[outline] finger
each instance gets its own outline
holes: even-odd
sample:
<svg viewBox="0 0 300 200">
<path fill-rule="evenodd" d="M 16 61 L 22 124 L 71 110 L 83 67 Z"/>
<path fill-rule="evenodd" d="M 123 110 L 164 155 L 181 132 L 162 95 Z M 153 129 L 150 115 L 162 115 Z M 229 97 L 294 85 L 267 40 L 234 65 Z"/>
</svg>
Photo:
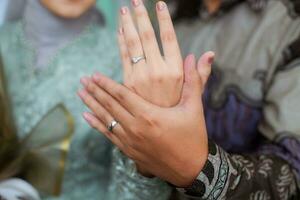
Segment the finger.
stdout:
<svg viewBox="0 0 300 200">
<path fill-rule="evenodd" d="M 126 123 L 131 124 L 133 119 L 133 116 L 128 112 L 114 99 L 98 86 L 91 80 L 85 80 L 88 78 L 81 78 L 82 82 L 84 82 L 84 87 L 85 85 L 86 90 L 83 90 L 79 91 L 78 95 L 82 98 L 83 102 L 95 113 L 97 117 L 101 119 L 104 123 L 108 124 L 109 123 L 114 119 L 121 123 Z"/>
<path fill-rule="evenodd" d="M 197 73 L 195 56 L 194 55 L 190 55 L 185 59 L 184 68 L 184 73 L 185 77 L 184 78 L 184 82 L 181 100 L 180 103 L 184 105 L 189 103 L 192 102 L 199 101 L 200 98 L 202 93 L 202 83 L 199 74 Z"/>
<path fill-rule="evenodd" d="M 117 83 L 109 78 L 102 75 L 98 73 L 96 73 L 93 77 L 94 80 L 96 84 L 104 90 L 108 94 L 119 102 L 117 103 L 120 104 L 130 113 L 135 116 L 138 114 L 144 113 L 146 112 L 153 111 L 155 106 L 145 100 L 129 90 L 129 89 L 124 86 Z"/>
<path fill-rule="evenodd" d="M 208 52 L 207 52 L 201 56 L 197 64 L 197 68 L 199 75 L 200 75 L 203 87 L 205 86 L 209 77 L 211 73 L 212 65 L 215 57 L 215 53 L 210 51 Z"/>
<path fill-rule="evenodd" d="M 93 114 L 86 112 L 84 114 L 83 112 L 83 117 L 91 127 L 97 130 L 110 140 L 113 144 L 114 144 L 119 148 L 123 150 L 125 145 L 122 142 L 116 135 L 116 134 L 109 132 L 103 122 L 101 121 L 96 117 Z M 118 131 L 117 129 L 116 132 Z"/>
<path fill-rule="evenodd" d="M 143 49 L 142 46 L 138 33 L 136 29 L 131 15 L 128 8 L 126 7 L 122 7 L 121 10 L 121 15 L 120 20 L 121 18 L 121 24 L 123 28 L 124 32 L 124 36 L 126 43 L 127 47 L 130 57 L 135 57 L 144 55 Z M 145 60 L 142 60 L 136 65 L 141 64 L 145 64 Z"/>
<path fill-rule="evenodd" d="M 121 59 L 122 60 L 123 72 L 124 83 L 127 83 L 132 72 L 132 65 L 131 63 L 129 54 L 126 43 L 124 36 L 124 32 L 123 27 L 120 27 L 118 34 L 118 41 L 120 53 Z"/>
<path fill-rule="evenodd" d="M 78 94 L 79 96 L 87 106 L 94 114 L 95 117 L 100 120 L 105 129 L 102 129 L 102 131 L 106 131 L 105 135 L 106 133 L 107 135 L 108 128 L 107 128 L 110 123 L 114 120 L 116 120 L 119 122 L 116 118 L 115 118 L 100 104 L 89 94 L 84 90 L 82 90 L 78 92 Z M 113 130 L 114 134 L 124 143 L 126 144 L 127 140 L 127 136 L 122 126 L 121 127 L 121 123 L 120 123 L 116 125 Z"/>
<path fill-rule="evenodd" d="M 160 31 L 160 35 L 163 48 L 165 60 L 169 63 L 173 65 L 177 63 L 181 63 L 179 67 L 182 67 L 182 59 L 181 54 L 176 35 L 172 21 L 167 5 L 165 2 L 161 1 L 157 3 L 157 14 L 159 25 Z"/>
<path fill-rule="evenodd" d="M 136 17 L 137 25 L 139 32 L 140 38 L 142 42 L 144 52 L 146 57 L 147 57 L 147 61 L 152 60 L 157 60 L 157 58 L 161 56 L 158 44 L 156 39 L 154 30 L 152 25 L 147 11 L 144 5 L 143 0 L 132 0 L 133 7 Z"/>
<path fill-rule="evenodd" d="M 109 113 L 104 109 L 103 108 L 88 92 L 84 89 L 78 91 L 78 95 L 84 103 L 97 117 L 99 119 L 105 124 L 107 124 L 113 120 Z"/>
</svg>

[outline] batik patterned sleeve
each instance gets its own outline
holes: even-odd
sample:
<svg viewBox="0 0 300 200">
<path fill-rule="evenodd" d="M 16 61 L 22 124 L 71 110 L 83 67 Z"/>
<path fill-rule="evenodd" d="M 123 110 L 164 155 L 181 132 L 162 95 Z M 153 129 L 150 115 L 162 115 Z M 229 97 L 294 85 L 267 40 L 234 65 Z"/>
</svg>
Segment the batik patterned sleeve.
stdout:
<svg viewBox="0 0 300 200">
<path fill-rule="evenodd" d="M 300 165 L 300 39 L 291 45 L 285 53 L 283 65 L 279 65 L 277 69 L 274 70 L 272 78 L 266 88 L 265 99 L 263 110 L 263 118 L 260 123 L 259 128 L 260 133 L 266 138 L 266 143 L 260 146 L 256 153 L 239 155 L 231 154 L 227 153 L 214 143 L 210 142 L 208 159 L 206 164 L 197 178 L 189 188 L 180 189 L 185 195 L 202 199 L 245 199 L 256 200 L 261 199 L 265 200 L 272 199 L 279 200 L 300 199 L 299 185 Z"/>
<path fill-rule="evenodd" d="M 261 155 L 255 154 L 243 155 L 229 154 L 213 142 L 209 142 L 209 154 L 208 159 L 203 169 L 190 187 L 177 189 L 186 197 L 192 199 L 214 199 L 259 200 L 280 200 L 295 199 L 299 198 L 297 188 L 297 181 L 292 168 L 287 162 L 275 155 Z"/>
</svg>

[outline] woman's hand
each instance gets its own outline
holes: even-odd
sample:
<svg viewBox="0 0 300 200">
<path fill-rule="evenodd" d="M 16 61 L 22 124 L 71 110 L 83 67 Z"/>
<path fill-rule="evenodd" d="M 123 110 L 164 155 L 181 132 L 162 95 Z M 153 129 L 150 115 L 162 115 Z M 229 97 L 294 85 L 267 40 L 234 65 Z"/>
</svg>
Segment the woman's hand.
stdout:
<svg viewBox="0 0 300 200">
<path fill-rule="evenodd" d="M 177 104 L 180 98 L 183 82 L 183 62 L 175 32 L 169 12 L 166 4 L 161 1 L 157 3 L 156 9 L 160 30 L 160 36 L 163 49 L 163 56 L 161 55 L 157 40 L 156 39 L 154 30 L 151 23 L 146 9 L 142 0 L 132 0 L 132 4 L 134 14 L 133 18 L 127 7 L 123 7 L 120 12 L 120 28 L 118 38 L 124 73 L 124 84 L 134 92 L 148 101 L 159 106 L 169 107 Z M 212 52 L 209 52 L 200 59 L 204 67 L 211 64 L 209 60 L 214 56 Z M 142 59 L 136 63 L 132 62 L 132 58 L 142 57 Z M 137 25 L 136 29 L 133 19 L 135 19 Z"/>
<path fill-rule="evenodd" d="M 93 80 L 89 79 L 86 85 L 86 90 L 79 91 L 79 95 L 94 114 L 84 112 L 84 116 L 90 125 L 105 135 L 129 157 L 145 170 L 179 187 L 185 187 L 192 183 L 202 169 L 207 158 L 208 150 L 208 144 L 204 116 L 201 101 L 201 97 L 203 90 L 203 84 L 201 78 L 197 72 L 195 65 L 196 65 L 194 56 L 189 56 L 185 62 L 185 80 L 180 101 L 177 106 L 170 108 L 165 108 L 154 105 L 148 102 L 125 87 L 99 74 L 93 75 Z M 119 123 L 111 132 L 107 130 L 106 123 L 116 119 Z"/>
<path fill-rule="evenodd" d="M 183 81 L 183 64 L 180 51 L 171 19 L 167 6 L 164 2 L 158 2 L 156 7 L 160 30 L 161 39 L 163 46 L 164 58 L 160 53 L 155 34 L 146 10 L 141 0 L 132 1 L 136 22 L 137 20 L 138 30 L 136 29 L 128 7 L 121 8 L 120 27 L 118 38 L 124 73 L 124 85 L 146 100 L 158 106 L 169 107 L 177 104 L 181 96 Z M 203 84 L 204 86 L 211 71 L 211 66 L 214 56 L 214 52 L 207 52 L 199 59 L 197 68 Z M 142 174 L 146 176 L 151 176 L 151 173 L 146 170 L 137 163 L 137 167 Z M 144 56 L 146 57 L 135 64 L 131 62 L 131 57 Z M 104 113 L 108 115 L 107 109 L 99 108 L 98 112 L 94 114 L 98 117 L 98 113 Z M 80 81 L 85 85 L 90 80 L 86 77 Z M 112 117 L 102 122 L 108 124 L 112 121 Z M 92 83 L 85 89 L 93 88 Z"/>
</svg>

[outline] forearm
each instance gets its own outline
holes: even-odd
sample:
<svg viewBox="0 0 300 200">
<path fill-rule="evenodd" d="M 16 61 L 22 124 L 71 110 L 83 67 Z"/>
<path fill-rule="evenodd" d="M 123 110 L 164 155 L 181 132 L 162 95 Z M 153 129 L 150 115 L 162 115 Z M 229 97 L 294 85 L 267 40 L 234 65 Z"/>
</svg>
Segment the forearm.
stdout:
<svg viewBox="0 0 300 200">
<path fill-rule="evenodd" d="M 292 199 L 296 197 L 298 188 L 297 189 L 296 178 L 292 169 L 287 162 L 276 156 L 272 155 L 231 155 L 213 143 L 210 143 L 208 160 L 200 174 L 191 186 L 185 189 L 178 189 L 186 195 L 196 197 L 200 199 L 255 199 L 259 197 L 262 197 L 266 199 Z"/>
</svg>

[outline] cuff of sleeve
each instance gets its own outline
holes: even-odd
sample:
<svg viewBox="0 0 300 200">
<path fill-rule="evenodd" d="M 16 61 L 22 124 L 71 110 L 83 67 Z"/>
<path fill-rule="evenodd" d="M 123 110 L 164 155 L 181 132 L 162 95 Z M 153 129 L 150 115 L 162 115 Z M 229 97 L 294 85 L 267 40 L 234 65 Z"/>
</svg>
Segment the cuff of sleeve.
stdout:
<svg viewBox="0 0 300 200">
<path fill-rule="evenodd" d="M 228 179 L 231 173 L 237 173 L 235 169 L 231 166 L 228 158 L 228 154 L 221 148 L 214 143 L 209 140 L 209 150 L 208 159 L 205 164 L 202 170 L 191 186 L 187 188 L 177 188 L 180 192 L 187 196 L 195 197 L 199 197 L 205 199 L 217 199 L 225 194 L 228 187 Z"/>
</svg>

